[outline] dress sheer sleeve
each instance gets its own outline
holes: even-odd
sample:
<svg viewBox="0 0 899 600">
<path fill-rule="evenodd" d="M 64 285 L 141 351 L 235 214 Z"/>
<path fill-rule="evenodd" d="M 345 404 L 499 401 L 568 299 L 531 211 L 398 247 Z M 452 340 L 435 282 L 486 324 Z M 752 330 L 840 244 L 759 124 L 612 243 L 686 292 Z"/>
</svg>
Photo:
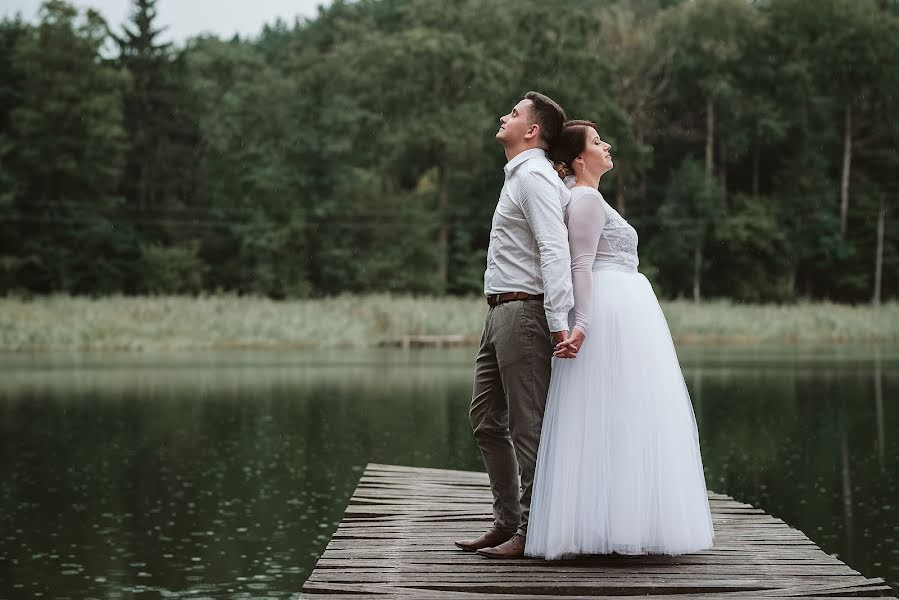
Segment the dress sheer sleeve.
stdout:
<svg viewBox="0 0 899 600">
<path fill-rule="evenodd" d="M 608 218 L 599 192 L 589 191 L 573 199 L 569 207 L 568 230 L 571 257 L 572 283 L 574 295 L 574 326 L 587 335 L 590 322 L 593 290 L 592 279 L 592 268 L 597 252 L 600 235 Z"/>
</svg>

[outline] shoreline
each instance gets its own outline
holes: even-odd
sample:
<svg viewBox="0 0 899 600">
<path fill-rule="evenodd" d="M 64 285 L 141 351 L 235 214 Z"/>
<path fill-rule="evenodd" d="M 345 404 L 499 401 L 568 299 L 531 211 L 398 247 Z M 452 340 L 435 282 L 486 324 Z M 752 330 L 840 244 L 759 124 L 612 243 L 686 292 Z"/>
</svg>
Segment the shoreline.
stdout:
<svg viewBox="0 0 899 600">
<path fill-rule="evenodd" d="M 487 307 L 480 297 L 421 297 L 380 294 L 301 300 L 274 301 L 266 298 L 228 295 L 191 297 L 181 296 L 117 296 L 98 298 L 51 296 L 30 299 L 0 298 L 0 353 L 27 353 L 115 351 L 124 352 L 192 350 L 309 350 L 319 348 L 400 348 L 469 347 L 478 345 Z M 899 342 L 899 302 L 890 302 L 879 307 L 841 305 L 824 302 L 806 302 L 789 305 L 748 305 L 719 300 L 699 302 L 677 300 L 660 302 L 676 346 L 731 346 L 872 343 Z"/>
<path fill-rule="evenodd" d="M 57 353 L 111 353 L 120 352 L 137 354 L 170 351 L 208 351 L 213 352 L 276 351 L 293 352 L 319 350 L 325 346 L 308 343 L 285 344 L 281 343 L 250 343 L 246 344 L 235 343 L 231 344 L 184 346 L 100 346 L 94 345 L 83 347 L 22 347 L 14 349 L 0 348 L 0 355 L 52 354 Z M 882 337 L 872 338 L 780 338 L 734 337 L 716 337 L 676 336 L 672 337 L 675 347 L 718 348 L 750 348 L 781 344 L 785 346 L 798 348 L 811 345 L 833 345 L 838 346 L 892 344 L 899 344 L 899 339 Z M 457 348 L 477 349 L 479 340 L 467 337 L 465 343 L 440 344 L 416 343 L 404 346 L 401 340 L 390 340 L 368 345 L 361 345 L 348 343 L 327 345 L 329 349 L 340 350 L 386 349 L 401 350 L 423 350 Z"/>
</svg>

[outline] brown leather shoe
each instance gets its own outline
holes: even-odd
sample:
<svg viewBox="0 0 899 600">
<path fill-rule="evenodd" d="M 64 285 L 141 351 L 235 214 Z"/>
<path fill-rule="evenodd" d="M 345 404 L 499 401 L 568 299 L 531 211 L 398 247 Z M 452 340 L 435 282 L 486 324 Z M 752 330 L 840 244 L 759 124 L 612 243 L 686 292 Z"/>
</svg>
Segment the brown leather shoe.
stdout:
<svg viewBox="0 0 899 600">
<path fill-rule="evenodd" d="M 489 548 L 484 548 L 477 551 L 478 554 L 490 558 L 520 558 L 524 556 L 525 543 L 526 539 L 525 536 L 516 533 L 507 541 L 495 547 Z"/>
<path fill-rule="evenodd" d="M 464 550 L 472 552 L 483 548 L 487 548 L 499 545 L 505 542 L 514 536 L 514 533 L 508 533 L 498 529 L 495 526 L 490 528 L 487 532 L 478 538 L 473 540 L 466 540 L 454 542 L 456 546 Z"/>
</svg>

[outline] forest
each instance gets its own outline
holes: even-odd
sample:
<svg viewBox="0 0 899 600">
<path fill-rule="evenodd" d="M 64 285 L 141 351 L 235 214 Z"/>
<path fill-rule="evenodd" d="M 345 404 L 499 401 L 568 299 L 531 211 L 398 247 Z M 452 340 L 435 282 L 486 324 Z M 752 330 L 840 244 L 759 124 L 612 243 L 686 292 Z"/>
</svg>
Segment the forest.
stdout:
<svg viewBox="0 0 899 600">
<path fill-rule="evenodd" d="M 480 293 L 491 218 L 502 182 L 505 157 L 494 137 L 499 118 L 530 89 L 547 93 L 564 106 L 570 118 L 591 119 L 612 147 L 616 167 L 602 178 L 599 191 L 640 233 L 640 268 L 663 297 L 779 303 L 812 300 L 877 304 L 899 296 L 899 117 L 899 3 L 894 0 L 647 0 L 629 1 L 337 0 L 310 18 L 272 22 L 251 39 L 198 36 L 179 43 L 167 43 L 154 0 L 134 0 L 130 21 L 110 24 L 97 12 L 50 0 L 32 22 L 16 16 L 0 20 L 0 296 L 77 295 L 238 294 L 280 299 L 388 292 L 435 296 Z"/>
</svg>

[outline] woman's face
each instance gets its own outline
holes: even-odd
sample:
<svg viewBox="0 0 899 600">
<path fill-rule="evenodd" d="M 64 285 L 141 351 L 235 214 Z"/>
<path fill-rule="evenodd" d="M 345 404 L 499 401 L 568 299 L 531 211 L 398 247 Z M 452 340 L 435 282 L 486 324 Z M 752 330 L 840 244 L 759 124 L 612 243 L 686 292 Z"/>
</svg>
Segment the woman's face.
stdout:
<svg viewBox="0 0 899 600">
<path fill-rule="evenodd" d="M 595 128 L 588 128 L 586 132 L 586 144 L 584 150 L 579 157 L 584 161 L 584 166 L 588 172 L 600 176 L 613 168 L 613 161 L 610 153 L 611 145 L 601 139 Z"/>
</svg>

